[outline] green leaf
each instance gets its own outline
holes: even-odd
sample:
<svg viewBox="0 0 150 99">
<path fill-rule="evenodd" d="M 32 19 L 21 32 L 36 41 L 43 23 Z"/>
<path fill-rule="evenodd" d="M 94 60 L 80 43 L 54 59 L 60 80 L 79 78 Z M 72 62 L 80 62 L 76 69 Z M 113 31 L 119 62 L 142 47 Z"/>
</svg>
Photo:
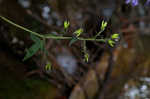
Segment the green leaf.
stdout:
<svg viewBox="0 0 150 99">
<path fill-rule="evenodd" d="M 69 27 L 70 23 L 69 21 L 64 21 L 64 29 L 67 29 Z"/>
<path fill-rule="evenodd" d="M 44 44 L 44 40 L 41 40 L 39 44 L 40 44 L 40 48 L 42 52 L 43 51 L 45 47 Z"/>
<path fill-rule="evenodd" d="M 26 54 L 23 60 L 24 61 L 30 58 L 31 57 L 40 49 L 41 45 L 38 43 L 33 44 L 29 49 L 28 48 Z"/>
<path fill-rule="evenodd" d="M 73 37 L 70 42 L 69 45 L 70 46 L 78 40 L 76 37 Z"/>
<path fill-rule="evenodd" d="M 48 52 L 45 47 L 45 43 L 44 40 L 41 40 L 40 43 L 40 50 L 46 54 L 47 56 L 48 54 Z"/>
<path fill-rule="evenodd" d="M 114 46 L 115 42 L 113 40 L 109 39 L 108 42 L 108 43 L 112 48 Z"/>
<path fill-rule="evenodd" d="M 114 39 L 115 39 L 119 38 L 119 34 L 116 33 L 112 35 L 111 38 Z"/>
<path fill-rule="evenodd" d="M 30 34 L 31 39 L 35 42 L 40 42 L 40 38 L 31 33 Z"/>
<path fill-rule="evenodd" d="M 52 63 L 48 62 L 45 67 L 46 70 L 51 70 L 51 64 Z"/>
<path fill-rule="evenodd" d="M 78 38 L 82 32 L 83 34 L 83 29 L 81 28 L 77 30 L 73 33 L 75 33 Z"/>
</svg>

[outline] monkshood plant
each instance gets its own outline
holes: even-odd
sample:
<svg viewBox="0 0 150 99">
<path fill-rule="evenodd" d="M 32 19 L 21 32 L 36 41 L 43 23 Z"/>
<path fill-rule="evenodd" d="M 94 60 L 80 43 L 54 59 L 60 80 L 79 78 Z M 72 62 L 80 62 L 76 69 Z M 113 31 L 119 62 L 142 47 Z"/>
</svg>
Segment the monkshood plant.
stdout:
<svg viewBox="0 0 150 99">
<path fill-rule="evenodd" d="M 48 53 L 45 48 L 45 42 L 46 44 L 45 40 L 47 39 L 64 40 L 70 40 L 69 46 L 70 46 L 77 41 L 79 41 L 83 42 L 83 46 L 84 58 L 85 62 L 88 62 L 89 58 L 89 55 L 87 50 L 86 43 L 88 41 L 99 42 L 108 43 L 111 47 L 115 47 L 114 46 L 117 40 L 115 39 L 119 39 L 119 34 L 117 33 L 112 34 L 109 38 L 106 38 L 100 39 L 97 37 L 102 35 L 101 34 L 105 29 L 106 28 L 108 23 L 107 22 L 103 20 L 100 27 L 100 30 L 94 37 L 88 38 L 81 37 L 81 35 L 82 35 L 84 31 L 83 28 L 80 28 L 76 30 L 72 33 L 72 36 L 66 36 L 60 35 L 62 36 L 51 34 L 42 34 L 35 32 L 32 31 L 11 21 L 6 18 L 2 16 L 0 16 L 1 19 L 16 27 L 21 29 L 29 33 L 30 33 L 30 37 L 33 42 L 34 42 L 32 46 L 31 47 L 27 49 L 26 54 L 24 57 L 23 61 L 24 61 L 30 58 L 34 55 L 40 50 L 45 54 L 47 54 Z M 62 31 L 67 31 L 70 25 L 70 22 L 68 21 L 64 21 L 64 30 Z M 49 70 L 51 68 L 51 64 L 52 63 L 48 62 L 45 67 L 46 70 Z"/>
</svg>

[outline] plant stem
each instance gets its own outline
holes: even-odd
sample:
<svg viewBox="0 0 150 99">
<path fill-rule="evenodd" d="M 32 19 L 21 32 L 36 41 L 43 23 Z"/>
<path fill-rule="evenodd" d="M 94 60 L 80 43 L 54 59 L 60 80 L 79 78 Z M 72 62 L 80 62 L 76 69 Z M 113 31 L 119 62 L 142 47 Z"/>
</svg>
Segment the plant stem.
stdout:
<svg viewBox="0 0 150 99">
<path fill-rule="evenodd" d="M 95 37 L 96 39 L 97 37 L 98 36 L 105 30 L 100 30 Z"/>
<path fill-rule="evenodd" d="M 0 16 L 0 18 L 9 23 L 15 26 L 16 27 L 17 27 L 25 31 L 33 34 L 39 37 L 43 38 L 44 36 L 38 33 L 32 31 L 26 28 L 24 28 L 24 27 L 17 24 L 13 22 L 2 16 Z"/>
<path fill-rule="evenodd" d="M 34 32 L 28 29 L 13 22 L 2 16 L 0 16 L 1 19 L 9 23 L 14 26 L 19 28 L 25 31 L 33 34 L 41 38 L 45 38 L 49 39 L 47 38 L 52 39 L 66 39 L 70 40 L 73 38 L 71 37 L 65 37 L 61 36 L 47 35 L 47 36 L 40 34 L 36 32 Z M 102 39 L 90 38 L 86 38 L 78 37 L 78 40 L 80 40 L 84 41 L 82 40 L 87 41 L 93 41 L 102 42 L 106 42 L 106 39 Z M 98 32 L 98 34 L 99 34 L 99 33 Z"/>
</svg>

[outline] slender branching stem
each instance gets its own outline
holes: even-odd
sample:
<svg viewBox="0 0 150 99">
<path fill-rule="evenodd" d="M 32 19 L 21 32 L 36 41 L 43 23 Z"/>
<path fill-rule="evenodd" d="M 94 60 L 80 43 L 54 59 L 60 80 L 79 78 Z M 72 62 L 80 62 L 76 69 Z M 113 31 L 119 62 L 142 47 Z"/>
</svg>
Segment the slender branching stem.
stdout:
<svg viewBox="0 0 150 99">
<path fill-rule="evenodd" d="M 65 36 L 60 36 L 48 35 L 44 35 L 30 30 L 24 27 L 17 24 L 2 16 L 0 16 L 1 19 L 16 27 L 21 29 L 27 32 L 32 33 L 32 34 L 37 36 L 41 38 L 52 39 L 57 39 L 61 40 L 62 39 L 66 40 L 70 40 L 73 38 L 71 37 L 65 37 L 67 36 L 63 37 Z M 106 39 L 100 39 L 92 38 L 88 38 L 78 37 L 78 40 L 87 41 L 94 41 L 101 42 L 105 42 L 108 40 Z M 98 35 L 100 34 L 99 32 Z"/>
</svg>

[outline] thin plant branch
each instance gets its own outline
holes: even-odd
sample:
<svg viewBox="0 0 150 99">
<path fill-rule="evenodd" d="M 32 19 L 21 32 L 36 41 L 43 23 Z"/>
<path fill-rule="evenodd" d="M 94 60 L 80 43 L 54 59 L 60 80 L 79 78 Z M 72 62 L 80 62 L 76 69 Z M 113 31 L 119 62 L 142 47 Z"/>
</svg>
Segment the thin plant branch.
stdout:
<svg viewBox="0 0 150 99">
<path fill-rule="evenodd" d="M 49 39 L 47 38 L 54 39 L 60 39 L 58 40 L 62 39 L 66 40 L 64 39 L 69 40 L 70 40 L 73 38 L 68 36 L 68 37 L 61 36 L 47 35 L 43 35 L 36 32 L 30 30 L 24 27 L 17 24 L 2 16 L 0 16 L 1 19 L 9 23 L 14 26 L 19 28 L 27 32 L 32 33 L 32 34 L 37 36 L 41 38 L 45 38 Z M 86 38 L 78 37 L 78 40 L 83 41 L 94 41 L 101 42 L 105 42 L 108 40 L 106 39 L 100 39 L 90 38 Z"/>
</svg>

